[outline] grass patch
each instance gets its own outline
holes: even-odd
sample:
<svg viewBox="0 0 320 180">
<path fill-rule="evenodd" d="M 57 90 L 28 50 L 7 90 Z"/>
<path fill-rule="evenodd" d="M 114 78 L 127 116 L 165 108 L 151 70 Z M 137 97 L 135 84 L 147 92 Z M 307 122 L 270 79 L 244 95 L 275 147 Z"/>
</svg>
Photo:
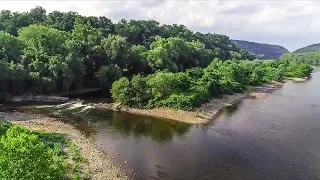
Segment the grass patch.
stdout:
<svg viewBox="0 0 320 180">
<path fill-rule="evenodd" d="M 195 117 L 199 118 L 203 118 L 202 115 L 202 113 L 198 111 L 195 112 Z"/>
<path fill-rule="evenodd" d="M 68 145 L 68 147 L 69 153 L 71 157 L 72 162 L 72 169 L 73 179 L 76 180 L 85 179 L 89 179 L 91 176 L 91 172 L 89 168 L 86 168 L 86 165 L 88 165 L 88 160 L 81 156 L 81 155 L 79 150 L 77 146 L 76 146 L 71 142 L 69 140 Z"/>
</svg>

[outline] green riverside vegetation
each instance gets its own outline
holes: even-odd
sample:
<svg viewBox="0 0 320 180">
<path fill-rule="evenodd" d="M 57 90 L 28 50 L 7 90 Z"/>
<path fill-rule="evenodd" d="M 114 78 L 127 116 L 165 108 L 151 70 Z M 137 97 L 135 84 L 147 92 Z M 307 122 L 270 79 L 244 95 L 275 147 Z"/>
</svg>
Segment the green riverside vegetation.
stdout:
<svg viewBox="0 0 320 180">
<path fill-rule="evenodd" d="M 78 150 L 71 142 L 60 135 L 31 131 L 21 126 L 13 125 L 8 122 L 4 121 L 0 123 L 0 179 L 3 180 L 39 179 L 44 180 L 58 180 L 67 178 L 76 180 L 81 179 L 89 179 L 90 174 L 82 174 L 80 169 L 83 163 L 86 163 L 85 159 L 81 157 Z M 65 151 L 66 146 L 69 151 L 67 155 Z M 71 156 L 71 160 L 67 159 Z"/>
<path fill-rule="evenodd" d="M 280 81 L 287 77 L 301 77 L 308 76 L 312 70 L 311 66 L 299 62 L 283 61 L 241 61 L 231 60 L 223 61 L 215 59 L 207 68 L 199 68 L 189 69 L 184 72 L 174 73 L 166 71 L 159 71 L 153 74 L 144 77 L 137 75 L 130 80 L 124 77 L 113 83 L 112 88 L 112 97 L 119 103 L 130 106 L 143 108 L 162 107 L 168 107 L 182 109 L 191 109 L 199 106 L 203 103 L 207 102 L 210 98 L 215 97 L 221 94 L 230 94 L 244 91 L 250 86 L 258 85 L 262 83 L 266 83 L 273 80 Z"/>
</svg>

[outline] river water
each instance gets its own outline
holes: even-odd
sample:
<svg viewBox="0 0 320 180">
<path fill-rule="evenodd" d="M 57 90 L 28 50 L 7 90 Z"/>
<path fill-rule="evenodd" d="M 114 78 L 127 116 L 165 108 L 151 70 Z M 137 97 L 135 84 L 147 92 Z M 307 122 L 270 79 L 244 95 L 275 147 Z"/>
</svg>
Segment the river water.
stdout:
<svg viewBox="0 0 320 180">
<path fill-rule="evenodd" d="M 144 180 L 155 179 L 173 180 L 216 179 L 263 179 L 300 180 L 316 180 L 320 178 L 320 72 L 316 70 L 309 81 L 300 83 L 287 82 L 282 88 L 277 90 L 267 98 L 262 100 L 245 99 L 231 107 L 224 109 L 218 118 L 205 125 L 191 125 L 146 117 L 95 109 L 77 110 L 81 113 L 64 114 L 69 121 L 89 136 L 94 138 L 99 147 L 110 154 L 134 179 Z M 66 112 L 65 107 L 61 107 L 55 111 Z"/>
</svg>

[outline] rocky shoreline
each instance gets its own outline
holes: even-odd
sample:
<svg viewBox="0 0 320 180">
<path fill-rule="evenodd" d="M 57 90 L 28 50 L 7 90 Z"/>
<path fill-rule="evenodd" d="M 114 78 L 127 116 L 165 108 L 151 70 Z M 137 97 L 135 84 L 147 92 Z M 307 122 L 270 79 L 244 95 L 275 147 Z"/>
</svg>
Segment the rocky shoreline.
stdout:
<svg viewBox="0 0 320 180">
<path fill-rule="evenodd" d="M 190 111 L 173 109 L 169 108 L 161 108 L 145 109 L 131 108 L 126 106 L 122 106 L 115 103 L 101 103 L 93 105 L 98 108 L 106 109 L 114 111 L 125 112 L 140 115 L 150 116 L 153 117 L 167 119 L 186 123 L 193 124 L 197 124 L 206 123 L 213 119 L 218 112 L 223 108 L 227 106 L 230 106 L 240 101 L 240 100 L 248 97 L 248 93 L 238 93 L 231 95 L 225 95 L 220 98 L 216 98 L 204 104 L 200 107 L 194 110 Z"/>
<path fill-rule="evenodd" d="M 283 87 L 284 83 L 288 81 L 277 82 L 279 81 L 273 81 L 267 84 L 264 84 L 260 86 L 252 87 L 251 92 L 248 94 L 250 98 L 255 99 L 264 99 L 266 98 L 272 93 L 276 90 L 282 87 Z"/>
</svg>

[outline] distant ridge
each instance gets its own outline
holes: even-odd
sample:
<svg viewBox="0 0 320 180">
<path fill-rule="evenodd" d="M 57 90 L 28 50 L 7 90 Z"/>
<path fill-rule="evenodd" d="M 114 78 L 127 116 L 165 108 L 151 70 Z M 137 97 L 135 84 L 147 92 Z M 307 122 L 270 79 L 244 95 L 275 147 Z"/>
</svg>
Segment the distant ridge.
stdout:
<svg viewBox="0 0 320 180">
<path fill-rule="evenodd" d="M 280 56 L 286 53 L 289 53 L 289 51 L 285 48 L 281 46 L 277 45 L 268 44 L 264 43 L 260 43 L 247 41 L 241 40 L 232 40 L 233 43 L 245 50 L 254 54 L 260 59 L 279 59 Z"/>
<path fill-rule="evenodd" d="M 314 44 L 303 47 L 294 51 L 293 53 L 302 53 L 311 52 L 315 52 L 320 51 L 320 43 L 316 44 Z"/>
</svg>

